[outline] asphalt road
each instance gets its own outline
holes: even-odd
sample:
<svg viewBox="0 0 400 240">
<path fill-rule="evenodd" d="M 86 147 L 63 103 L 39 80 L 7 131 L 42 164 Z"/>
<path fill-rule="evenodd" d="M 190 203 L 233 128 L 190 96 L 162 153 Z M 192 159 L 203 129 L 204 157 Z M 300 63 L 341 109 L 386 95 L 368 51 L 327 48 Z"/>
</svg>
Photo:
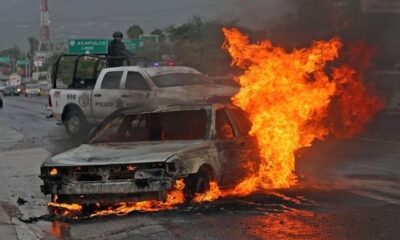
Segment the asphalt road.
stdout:
<svg viewBox="0 0 400 240">
<path fill-rule="evenodd" d="M 400 239 L 400 231 L 400 157 L 399 115 L 395 113 L 382 113 L 370 125 L 365 133 L 352 140 L 339 140 L 332 138 L 322 141 L 316 142 L 312 148 L 301 150 L 298 154 L 297 172 L 300 180 L 298 186 L 291 189 L 272 191 L 268 193 L 257 193 L 245 198 L 236 198 L 222 199 L 212 203 L 181 206 L 174 210 L 152 213 L 137 212 L 121 217 L 115 216 L 79 219 L 55 219 L 48 215 L 47 206 L 48 199 L 40 193 L 39 165 L 49 156 L 73 147 L 79 144 L 68 139 L 62 126 L 58 126 L 53 119 L 47 119 L 48 112 L 41 106 L 47 102 L 47 97 L 6 97 L 0 114 L 0 203 L 13 220 L 19 239 Z M 26 201 L 23 205 L 17 203 L 18 197 Z"/>
</svg>

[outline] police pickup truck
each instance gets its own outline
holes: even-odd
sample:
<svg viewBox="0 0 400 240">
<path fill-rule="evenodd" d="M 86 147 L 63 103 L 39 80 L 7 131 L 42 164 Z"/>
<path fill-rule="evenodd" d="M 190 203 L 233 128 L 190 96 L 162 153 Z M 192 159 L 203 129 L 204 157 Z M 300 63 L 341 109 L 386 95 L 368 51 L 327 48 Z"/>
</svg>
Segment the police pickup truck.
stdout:
<svg viewBox="0 0 400 240">
<path fill-rule="evenodd" d="M 71 55 L 63 55 L 58 59 L 53 69 L 53 85 L 49 95 L 49 107 L 51 108 L 53 117 L 65 126 L 66 132 L 73 138 L 82 138 L 90 131 L 91 126 L 99 124 L 114 111 L 124 108 L 140 107 L 144 105 L 155 105 L 180 104 L 202 102 L 225 102 L 238 91 L 237 87 L 215 84 L 205 75 L 192 68 L 183 66 L 126 66 L 107 68 L 107 64 L 101 61 L 107 61 L 107 57 L 91 56 L 76 56 L 74 70 L 72 76 L 67 76 L 64 68 L 60 68 L 63 58 L 71 57 Z M 89 72 L 87 67 L 83 70 L 79 70 L 80 62 L 90 62 L 93 66 Z"/>
</svg>

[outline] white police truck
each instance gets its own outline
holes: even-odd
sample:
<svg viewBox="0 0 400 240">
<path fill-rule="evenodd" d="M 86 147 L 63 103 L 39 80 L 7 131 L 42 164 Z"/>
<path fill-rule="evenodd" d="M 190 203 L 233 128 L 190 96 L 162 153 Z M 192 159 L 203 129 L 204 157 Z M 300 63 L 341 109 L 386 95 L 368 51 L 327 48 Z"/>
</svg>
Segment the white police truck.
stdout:
<svg viewBox="0 0 400 240">
<path fill-rule="evenodd" d="M 52 112 L 52 116 L 65 126 L 66 131 L 72 138 L 81 138 L 87 135 L 92 126 L 99 124 L 108 116 L 116 110 L 131 107 L 142 107 L 146 105 L 159 105 L 180 104 L 200 102 L 228 102 L 233 95 L 238 91 L 237 87 L 218 84 L 214 84 L 207 76 L 192 68 L 183 66 L 165 66 L 158 64 L 144 64 L 132 66 L 128 65 L 119 67 L 107 68 L 108 57 L 94 55 L 90 56 L 84 55 L 62 55 L 54 65 L 52 77 L 52 88 L 49 95 L 49 107 Z M 72 73 L 65 69 L 73 67 Z"/>
</svg>

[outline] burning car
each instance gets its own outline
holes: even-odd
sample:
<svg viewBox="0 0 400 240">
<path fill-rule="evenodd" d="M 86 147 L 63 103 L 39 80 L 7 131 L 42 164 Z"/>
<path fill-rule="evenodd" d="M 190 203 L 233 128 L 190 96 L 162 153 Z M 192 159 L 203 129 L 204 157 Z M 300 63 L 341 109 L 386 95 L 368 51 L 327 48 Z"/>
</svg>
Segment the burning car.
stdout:
<svg viewBox="0 0 400 240">
<path fill-rule="evenodd" d="M 41 187 L 43 194 L 52 194 L 52 199 L 57 198 L 57 202 L 86 204 L 95 203 L 110 203 L 123 201 L 165 200 L 168 191 L 174 186 L 175 182 L 183 179 L 185 183 L 184 193 L 189 199 L 197 193 L 205 192 L 209 187 L 211 181 L 216 181 L 221 188 L 233 186 L 249 175 L 257 171 L 258 154 L 255 139 L 248 135 L 251 125 L 246 116 L 239 108 L 229 104 L 198 104 L 155 107 L 140 110 L 131 108 L 118 111 L 106 119 L 92 134 L 86 142 L 79 147 L 54 156 L 43 163 L 40 176 L 44 183 Z"/>
</svg>

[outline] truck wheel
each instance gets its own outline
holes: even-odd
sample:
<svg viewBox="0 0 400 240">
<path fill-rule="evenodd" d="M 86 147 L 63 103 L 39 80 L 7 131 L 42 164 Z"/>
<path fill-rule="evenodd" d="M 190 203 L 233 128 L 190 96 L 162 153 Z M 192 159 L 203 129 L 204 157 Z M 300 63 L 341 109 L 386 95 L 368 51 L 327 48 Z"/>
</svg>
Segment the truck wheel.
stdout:
<svg viewBox="0 0 400 240">
<path fill-rule="evenodd" d="M 82 113 L 80 111 L 72 109 L 72 110 L 68 111 L 64 120 L 64 125 L 67 133 L 71 138 L 78 139 L 85 137 L 88 132 L 88 125 L 86 120 Z"/>
<path fill-rule="evenodd" d="M 200 170 L 195 174 L 189 175 L 185 180 L 185 189 L 184 189 L 186 201 L 190 201 L 194 197 L 196 193 L 204 193 L 210 189 L 210 182 L 212 179 L 211 172 L 206 168 L 200 168 Z"/>
</svg>

